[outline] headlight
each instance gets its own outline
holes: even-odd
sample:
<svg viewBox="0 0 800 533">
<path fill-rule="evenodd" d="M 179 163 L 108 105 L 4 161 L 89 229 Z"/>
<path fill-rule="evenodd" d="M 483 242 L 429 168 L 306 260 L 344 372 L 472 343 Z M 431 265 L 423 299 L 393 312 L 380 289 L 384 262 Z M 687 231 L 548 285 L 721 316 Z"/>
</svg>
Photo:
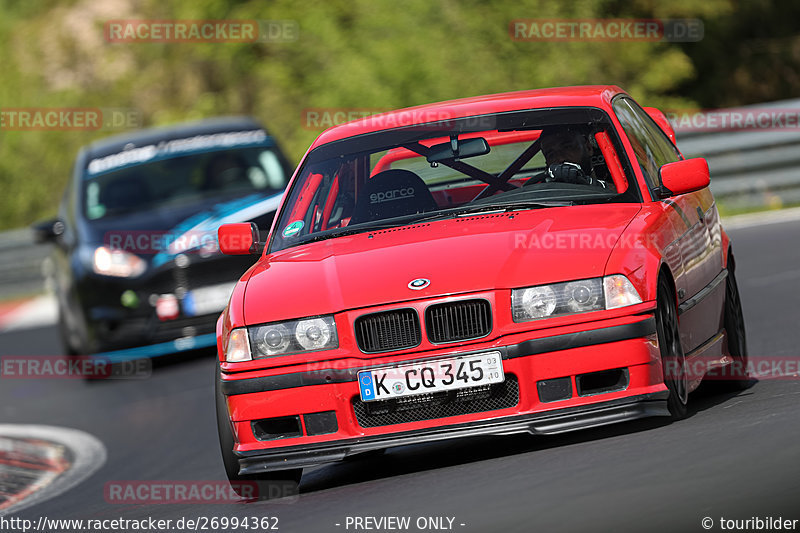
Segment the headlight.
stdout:
<svg viewBox="0 0 800 533">
<path fill-rule="evenodd" d="M 117 277 L 135 277 L 141 275 L 146 269 L 146 262 L 134 254 L 102 246 L 97 248 L 94 252 L 92 263 L 93 271 L 98 274 Z"/>
<path fill-rule="evenodd" d="M 541 286 L 539 287 L 532 287 L 518 292 L 516 301 L 512 295 L 513 306 L 517 315 L 527 317 L 531 319 L 543 318 L 552 315 L 557 306 L 557 297 L 555 292 L 551 286 Z"/>
<path fill-rule="evenodd" d="M 254 331 L 254 337 L 253 341 L 257 352 L 267 356 L 277 355 L 286 352 L 292 341 L 292 335 L 287 327 L 279 323 L 261 327 Z"/>
<path fill-rule="evenodd" d="M 324 316 L 249 327 L 249 333 L 253 358 L 264 358 L 306 352 L 338 348 L 338 339 L 335 322 L 332 316 Z"/>
<path fill-rule="evenodd" d="M 320 318 L 315 318 L 301 321 L 297 323 L 295 330 L 295 338 L 302 348 L 309 351 L 323 349 L 331 344 L 331 340 L 335 333 L 335 324 L 330 324 Z"/>
<path fill-rule="evenodd" d="M 598 310 L 611 309 L 641 303 L 641 299 L 635 289 L 627 278 L 621 275 L 613 275 L 602 278 L 595 278 L 512 290 L 512 314 L 514 322 L 521 322 Z"/>
</svg>

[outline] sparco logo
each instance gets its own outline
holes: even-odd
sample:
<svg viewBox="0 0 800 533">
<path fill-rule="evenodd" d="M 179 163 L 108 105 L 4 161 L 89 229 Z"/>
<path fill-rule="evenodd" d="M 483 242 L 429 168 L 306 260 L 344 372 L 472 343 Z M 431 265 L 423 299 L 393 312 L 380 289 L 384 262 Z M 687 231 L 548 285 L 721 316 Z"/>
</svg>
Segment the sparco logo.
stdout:
<svg viewBox="0 0 800 533">
<path fill-rule="evenodd" d="M 379 203 L 412 197 L 415 195 L 415 191 L 413 187 L 408 187 L 406 188 L 395 189 L 383 192 L 374 193 L 370 195 L 370 203 Z"/>
</svg>

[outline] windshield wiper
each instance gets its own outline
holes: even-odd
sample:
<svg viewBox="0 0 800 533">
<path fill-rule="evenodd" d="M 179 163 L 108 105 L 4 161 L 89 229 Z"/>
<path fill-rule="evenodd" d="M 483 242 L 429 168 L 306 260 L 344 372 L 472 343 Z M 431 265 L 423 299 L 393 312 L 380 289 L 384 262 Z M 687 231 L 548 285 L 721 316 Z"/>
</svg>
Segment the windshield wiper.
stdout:
<svg viewBox="0 0 800 533">
<path fill-rule="evenodd" d="M 485 203 L 463 206 L 444 211 L 439 212 L 430 216 L 413 220 L 414 224 L 433 220 L 463 216 L 491 212 L 506 212 L 519 210 L 540 209 L 544 208 L 572 206 L 575 203 L 570 201 L 548 202 L 539 202 L 522 201 L 518 202 L 507 202 Z"/>
<path fill-rule="evenodd" d="M 461 214 L 494 210 L 501 210 L 505 212 L 516 210 L 538 209 L 542 208 L 561 207 L 565 207 L 574 205 L 574 201 L 543 201 L 539 202 L 531 201 L 509 201 L 505 202 L 485 203 L 461 206 L 461 210 L 465 212 Z"/>
<path fill-rule="evenodd" d="M 304 239 L 302 239 L 292 245 L 299 245 L 334 238 L 362 233 L 366 233 L 379 230 L 396 227 L 409 224 L 406 222 L 393 222 L 391 223 L 360 225 L 352 227 L 346 227 L 337 231 L 332 231 L 328 233 L 319 233 L 313 234 Z M 415 221 L 410 223 L 417 223 Z"/>
<path fill-rule="evenodd" d="M 404 220 L 385 221 L 381 223 L 360 225 L 353 227 L 347 227 L 341 230 L 314 234 L 298 241 L 295 245 L 305 244 L 333 238 L 361 233 L 365 233 L 402 226 L 418 224 L 436 220 L 487 212 L 504 212 L 521 210 L 571 206 L 575 203 L 570 201 L 548 202 L 500 202 L 496 203 L 471 205 L 440 211 L 430 215 L 411 219 L 407 216 L 399 217 Z"/>
</svg>

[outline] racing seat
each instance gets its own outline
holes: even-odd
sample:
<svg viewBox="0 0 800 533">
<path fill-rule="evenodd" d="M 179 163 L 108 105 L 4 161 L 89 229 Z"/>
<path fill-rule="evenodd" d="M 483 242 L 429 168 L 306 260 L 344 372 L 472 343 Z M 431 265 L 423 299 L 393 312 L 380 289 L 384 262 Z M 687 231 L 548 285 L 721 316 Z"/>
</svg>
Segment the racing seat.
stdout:
<svg viewBox="0 0 800 533">
<path fill-rule="evenodd" d="M 354 211 L 350 224 L 354 224 L 436 210 L 438 206 L 423 180 L 412 171 L 397 169 L 380 172 L 367 180 L 362 190 L 359 192 Z"/>
</svg>

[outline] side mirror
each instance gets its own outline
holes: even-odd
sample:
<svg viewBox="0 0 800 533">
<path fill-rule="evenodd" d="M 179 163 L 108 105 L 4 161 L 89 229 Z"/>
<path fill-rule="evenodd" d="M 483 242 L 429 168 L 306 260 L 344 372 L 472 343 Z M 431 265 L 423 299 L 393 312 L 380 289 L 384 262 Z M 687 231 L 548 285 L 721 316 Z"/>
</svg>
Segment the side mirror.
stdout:
<svg viewBox="0 0 800 533">
<path fill-rule="evenodd" d="M 653 107 L 643 107 L 645 111 L 667 135 L 669 137 L 673 144 L 677 145 L 675 131 L 664 113 L 658 109 Z"/>
<path fill-rule="evenodd" d="M 659 175 L 661 182 L 660 195 L 662 198 L 670 196 L 675 196 L 692 192 L 708 187 L 710 183 L 710 176 L 707 161 L 703 158 L 692 158 L 662 165 L 659 171 Z"/>
<path fill-rule="evenodd" d="M 53 242 L 61 235 L 64 233 L 65 227 L 64 222 L 57 218 L 55 218 L 40 222 L 32 226 L 34 241 L 39 244 Z"/>
<path fill-rule="evenodd" d="M 259 232 L 255 223 L 234 223 L 221 225 L 218 230 L 218 237 L 220 249 L 225 255 L 237 255 L 260 254 L 263 250 L 265 243 L 259 242 Z"/>
</svg>

